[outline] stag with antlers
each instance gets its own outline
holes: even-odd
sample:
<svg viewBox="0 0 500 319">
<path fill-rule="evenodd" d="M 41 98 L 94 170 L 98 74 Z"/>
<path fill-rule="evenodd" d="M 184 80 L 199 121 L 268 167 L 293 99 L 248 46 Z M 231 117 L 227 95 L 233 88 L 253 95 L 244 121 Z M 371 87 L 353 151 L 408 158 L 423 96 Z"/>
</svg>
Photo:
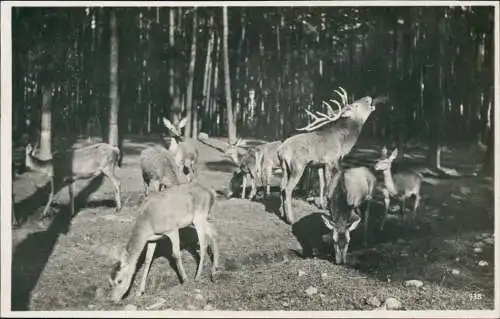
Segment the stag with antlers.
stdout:
<svg viewBox="0 0 500 319">
<path fill-rule="evenodd" d="M 363 127 L 370 114 L 375 110 L 374 99 L 368 95 L 349 104 L 347 93 L 342 87 L 335 91 L 341 97 L 341 101 L 329 100 L 337 106 L 337 112 L 326 101 L 322 101 L 328 108 L 328 115 L 318 111 L 314 113 L 307 110 L 306 113 L 314 120 L 306 126 L 297 130 L 303 132 L 286 139 L 278 149 L 278 156 L 283 173 L 281 185 L 281 216 L 290 224 L 294 223 L 291 199 L 293 191 L 302 176 L 307 165 L 320 166 L 320 197 L 322 197 L 325 183 L 330 181 L 335 171 L 340 169 L 340 160 L 349 153 L 356 143 Z"/>
</svg>

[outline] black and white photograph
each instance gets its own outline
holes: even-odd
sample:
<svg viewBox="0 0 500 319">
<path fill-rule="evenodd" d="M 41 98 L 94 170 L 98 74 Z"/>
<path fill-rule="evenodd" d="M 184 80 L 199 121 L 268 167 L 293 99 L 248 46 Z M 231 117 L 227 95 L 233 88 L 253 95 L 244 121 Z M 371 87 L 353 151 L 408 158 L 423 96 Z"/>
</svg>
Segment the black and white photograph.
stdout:
<svg viewBox="0 0 500 319">
<path fill-rule="evenodd" d="M 495 136 L 499 137 L 499 4 L 495 1 L 69 1 L 1 1 L 1 317 L 250 317 L 499 318 L 498 228 L 499 196 L 494 187 L 500 179 Z"/>
</svg>

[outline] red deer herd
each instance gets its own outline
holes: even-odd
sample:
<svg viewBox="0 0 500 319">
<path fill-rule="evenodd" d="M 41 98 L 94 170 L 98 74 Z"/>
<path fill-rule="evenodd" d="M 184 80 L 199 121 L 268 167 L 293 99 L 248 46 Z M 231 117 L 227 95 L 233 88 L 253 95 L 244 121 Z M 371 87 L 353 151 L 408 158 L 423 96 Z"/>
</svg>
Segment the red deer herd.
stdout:
<svg viewBox="0 0 500 319">
<path fill-rule="evenodd" d="M 270 179 L 274 172 L 281 171 L 282 175 L 280 190 L 280 216 L 289 224 L 296 223 L 292 206 L 292 194 L 307 167 L 317 168 L 319 183 L 319 206 L 330 213 L 322 216 L 324 224 L 330 231 L 337 264 L 345 264 L 350 240 L 350 234 L 364 218 L 364 246 L 368 243 L 367 235 L 369 212 L 377 182 L 376 173 L 380 171 L 384 178 L 380 183 L 384 201 L 384 215 L 379 229 L 383 229 L 391 198 L 399 202 L 404 217 L 406 199 L 413 198 L 412 222 L 419 206 L 422 177 L 419 173 L 409 172 L 392 173 L 391 163 L 397 156 L 398 149 L 393 149 L 389 156 L 385 147 L 374 167 L 355 167 L 344 170 L 341 166 L 342 159 L 349 154 L 357 142 L 364 125 L 380 100 L 367 96 L 349 103 L 347 91 L 340 87 L 335 92 L 341 99 L 329 101 L 336 105 L 336 111 L 329 103 L 322 101 L 327 107 L 327 113 L 306 111 L 311 120 L 307 126 L 297 129 L 298 133 L 282 141 L 278 140 L 245 149 L 241 139 L 227 144 L 224 151 L 238 167 L 233 175 L 227 196 L 233 196 L 235 188 L 241 188 L 241 198 L 246 198 L 247 182 L 252 187 L 248 199 L 254 199 L 257 193 L 256 181 L 259 177 L 266 189 L 266 196 L 270 195 Z M 112 287 L 111 298 L 115 302 L 121 300 L 129 289 L 142 251 L 146 247 L 145 266 L 138 293 L 144 294 L 147 275 L 153 258 L 157 240 L 167 235 L 172 244 L 172 255 L 182 281 L 188 279 L 181 262 L 179 229 L 193 225 L 199 237 L 200 257 L 195 279 L 199 280 L 208 245 L 213 253 L 212 280 L 217 273 L 219 266 L 219 255 L 216 241 L 217 233 L 209 218 L 217 193 L 198 182 L 198 153 L 195 139 L 184 138 L 181 131 L 187 122 L 187 118 L 171 121 L 163 117 L 163 123 L 172 136 L 168 148 L 156 145 L 144 149 L 139 157 L 146 198 L 142 204 L 126 247 L 109 280 Z M 41 159 L 35 155 L 32 145 L 26 146 L 26 167 L 47 174 L 51 179 L 51 193 L 41 216 L 46 216 L 56 193 L 64 186 L 68 186 L 71 200 L 71 212 L 74 213 L 72 184 L 75 180 L 92 178 L 102 174 L 108 178 L 114 186 L 117 210 L 121 209 L 120 184 L 113 171 L 119 162 L 120 150 L 108 144 L 102 143 L 54 154 L 51 159 Z M 366 203 L 364 215 L 360 207 Z"/>
</svg>

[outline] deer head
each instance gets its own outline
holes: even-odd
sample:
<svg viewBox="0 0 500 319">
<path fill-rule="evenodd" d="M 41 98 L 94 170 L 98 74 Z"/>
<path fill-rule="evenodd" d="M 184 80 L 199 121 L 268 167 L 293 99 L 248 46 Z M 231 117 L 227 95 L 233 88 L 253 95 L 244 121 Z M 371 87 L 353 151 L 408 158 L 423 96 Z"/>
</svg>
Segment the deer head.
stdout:
<svg viewBox="0 0 500 319">
<path fill-rule="evenodd" d="M 397 157 L 398 153 L 398 149 L 396 148 L 391 152 L 390 156 L 387 155 L 388 151 L 385 145 L 382 149 L 380 159 L 375 163 L 374 168 L 377 171 L 382 171 L 389 170 L 391 167 L 393 160 Z"/>
<path fill-rule="evenodd" d="M 185 117 L 178 122 L 179 123 L 174 124 L 169 120 L 167 118 L 163 117 L 163 123 L 166 128 L 170 131 L 173 136 L 172 140 L 171 138 L 169 149 L 174 152 L 175 152 L 177 148 L 179 143 L 183 138 L 181 132 L 182 128 L 184 128 L 187 123 L 188 118 L 186 117 Z"/>
<path fill-rule="evenodd" d="M 349 104 L 347 93 L 341 86 L 338 90 L 333 91 L 341 97 L 341 101 L 330 99 L 330 102 L 334 103 L 337 107 L 337 111 L 333 110 L 332 106 L 325 101 L 321 102 L 326 105 L 328 110 L 326 114 L 316 111 L 315 114 L 306 109 L 305 111 L 312 120 L 307 126 L 298 129 L 296 130 L 309 132 L 317 129 L 326 125 L 326 124 L 334 122 L 341 118 L 349 118 L 360 123 L 364 123 L 369 116 L 375 109 L 374 102 L 372 98 L 368 96 L 359 99 Z M 377 104 L 382 101 L 377 100 Z"/>
<path fill-rule="evenodd" d="M 331 230 L 331 235 L 334 248 L 335 252 L 335 260 L 337 264 L 345 264 L 347 261 L 347 254 L 349 246 L 350 238 L 350 232 L 356 229 L 359 224 L 361 220 L 360 216 L 352 211 L 346 216 L 340 212 L 336 220 L 330 219 L 323 215 L 322 216 L 323 221 L 326 227 Z"/>
<path fill-rule="evenodd" d="M 114 302 L 120 301 L 129 289 L 135 270 L 136 265 L 133 263 L 128 263 L 127 258 L 127 253 L 124 251 L 121 256 L 119 261 L 113 269 L 109 278 L 109 283 L 112 288 L 111 295 L 110 299 Z"/>
<path fill-rule="evenodd" d="M 232 143 L 228 141 L 227 144 L 226 149 L 224 153 L 228 156 L 237 164 L 239 164 L 238 152 L 238 148 L 242 146 L 244 144 L 241 138 L 239 138 L 233 143 Z"/>
</svg>

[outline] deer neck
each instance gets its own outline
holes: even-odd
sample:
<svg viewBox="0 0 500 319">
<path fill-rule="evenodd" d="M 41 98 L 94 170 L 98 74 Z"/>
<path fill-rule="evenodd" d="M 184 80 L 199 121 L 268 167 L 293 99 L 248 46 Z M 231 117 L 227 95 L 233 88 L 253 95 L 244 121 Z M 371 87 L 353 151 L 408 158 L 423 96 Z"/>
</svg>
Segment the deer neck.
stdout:
<svg viewBox="0 0 500 319">
<path fill-rule="evenodd" d="M 131 265 L 134 270 L 141 254 L 143 249 L 147 242 L 147 238 L 145 232 L 140 230 L 144 229 L 143 228 L 144 224 L 142 223 L 136 226 L 130 239 L 126 247 L 126 265 Z"/>
<path fill-rule="evenodd" d="M 26 166 L 32 170 L 44 173 L 51 175 L 53 171 L 52 159 L 44 160 L 41 159 L 35 156 L 31 153 L 27 153 L 26 156 Z"/>
<path fill-rule="evenodd" d="M 395 195 L 397 194 L 397 190 L 392 176 L 391 168 L 390 167 L 383 171 L 383 172 L 385 188 L 389 191 L 390 195 L 394 196 Z"/>
</svg>

